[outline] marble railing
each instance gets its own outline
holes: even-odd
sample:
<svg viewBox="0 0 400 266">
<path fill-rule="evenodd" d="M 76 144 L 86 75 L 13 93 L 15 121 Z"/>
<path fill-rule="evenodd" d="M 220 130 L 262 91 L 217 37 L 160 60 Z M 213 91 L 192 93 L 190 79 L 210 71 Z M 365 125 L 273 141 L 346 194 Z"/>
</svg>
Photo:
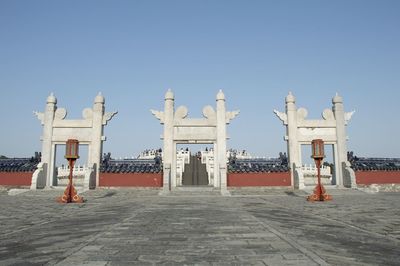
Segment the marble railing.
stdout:
<svg viewBox="0 0 400 266">
<path fill-rule="evenodd" d="M 316 165 L 303 165 L 301 168 L 301 172 L 303 177 L 303 181 L 305 186 L 310 186 L 317 184 L 317 169 Z M 320 170 L 321 182 L 324 185 L 330 185 L 332 182 L 332 178 L 331 167 L 327 166 L 322 166 Z"/>
<path fill-rule="evenodd" d="M 84 187 L 84 189 L 94 188 L 95 186 L 95 174 L 94 176 L 95 171 L 94 171 L 93 167 L 87 166 L 86 165 L 80 166 L 78 165 L 73 167 L 73 179 L 74 185 Z M 68 183 L 69 176 L 70 170 L 69 166 L 62 166 L 57 168 L 57 185 L 60 186 L 66 186 Z"/>
<path fill-rule="evenodd" d="M 311 165 L 303 165 L 301 168 L 304 176 L 317 176 L 317 169 L 316 165 L 315 165 L 309 164 Z M 330 166 L 322 166 L 320 169 L 320 173 L 321 177 L 331 177 L 332 175 Z"/>
</svg>

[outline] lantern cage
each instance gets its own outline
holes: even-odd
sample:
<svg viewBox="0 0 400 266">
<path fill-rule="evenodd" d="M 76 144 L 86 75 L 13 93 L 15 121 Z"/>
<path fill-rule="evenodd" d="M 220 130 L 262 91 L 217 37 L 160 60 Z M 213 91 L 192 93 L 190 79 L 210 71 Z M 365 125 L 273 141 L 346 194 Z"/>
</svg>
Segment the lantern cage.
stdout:
<svg viewBox="0 0 400 266">
<path fill-rule="evenodd" d="M 315 159 L 322 159 L 325 157 L 324 150 L 324 143 L 322 139 L 315 139 L 314 141 L 313 139 L 311 143 L 312 147 L 312 153 L 311 157 Z"/>
<path fill-rule="evenodd" d="M 75 139 L 68 139 L 66 143 L 66 151 L 65 158 L 68 159 L 78 159 L 79 157 L 79 141 Z"/>
</svg>

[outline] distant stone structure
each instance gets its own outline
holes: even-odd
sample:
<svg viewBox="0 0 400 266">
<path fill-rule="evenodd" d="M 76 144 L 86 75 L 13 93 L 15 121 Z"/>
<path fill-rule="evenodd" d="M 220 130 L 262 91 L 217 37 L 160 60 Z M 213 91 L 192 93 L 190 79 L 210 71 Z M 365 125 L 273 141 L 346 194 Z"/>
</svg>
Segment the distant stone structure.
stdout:
<svg viewBox="0 0 400 266">
<path fill-rule="evenodd" d="M 288 147 L 289 166 L 291 172 L 292 186 L 301 189 L 305 187 L 305 182 L 302 167 L 301 144 L 311 144 L 312 139 L 323 139 L 325 144 L 329 144 L 333 145 L 333 153 L 335 168 L 336 185 L 339 187 L 355 187 L 356 185 L 354 172 L 347 158 L 346 133 L 346 126 L 350 120 L 354 112 L 344 112 L 343 101 L 342 97 L 336 95 L 332 100 L 333 105 L 332 109 L 325 109 L 322 114 L 322 120 L 306 120 L 308 112 L 305 108 L 301 108 L 297 109 L 295 102 L 295 98 L 290 91 L 286 99 L 286 111 L 285 113 L 274 110 L 274 112 L 286 127 L 287 133 L 285 137 Z"/>
<path fill-rule="evenodd" d="M 286 99 L 286 112 L 273 111 L 286 127 L 286 137 L 288 153 L 280 153 L 278 158 L 254 158 L 246 151 L 226 150 L 226 126 L 240 111 L 226 112 L 224 93 L 220 91 L 216 98 L 216 109 L 210 106 L 203 107 L 204 118 L 195 119 L 187 117 L 187 108 L 182 106 L 175 110 L 173 93 L 169 90 L 165 96 L 165 106 L 163 112 L 151 110 L 164 126 L 163 141 L 163 148 L 146 150 L 137 158 L 112 159 L 110 152 L 101 158 L 104 126 L 117 112 L 106 113 L 104 109 L 105 98 L 100 94 L 95 97 L 93 108 L 83 109 L 83 120 L 66 120 L 67 111 L 63 108 L 56 108 L 57 100 L 53 94 L 48 96 L 45 112 L 34 112 L 43 125 L 42 152 L 36 152 L 33 158 L 8 158 L 0 155 L 0 186 L 29 186 L 33 189 L 64 185 L 69 168 L 63 166 L 56 168 L 56 145 L 64 145 L 69 138 L 79 139 L 80 144 L 88 145 L 88 163 L 79 167 L 75 167 L 73 171 L 76 183 L 85 189 L 99 187 L 152 187 L 164 190 L 173 190 L 182 185 L 209 185 L 221 190 L 222 194 L 227 193 L 227 187 L 290 187 L 302 189 L 314 184 L 316 168 L 312 165 L 302 165 L 301 145 L 309 145 L 313 139 L 320 138 L 328 145 L 332 145 L 334 164 L 327 163 L 321 170 L 323 184 L 333 184 L 338 187 L 363 188 L 370 186 L 397 191 L 400 183 L 400 158 L 368 158 L 354 156 L 353 152 L 347 153 L 346 140 L 346 127 L 354 112 L 344 112 L 343 99 L 337 95 L 332 100 L 333 105 L 331 109 L 325 109 L 322 114 L 322 119 L 307 120 L 307 109 L 296 107 L 295 98 L 290 92 Z M 204 171 L 199 168 L 191 167 L 189 162 L 194 158 L 189 149 L 177 151 L 177 144 L 198 144 L 213 144 L 204 151 L 197 152 L 194 160 L 200 160 Z M 183 183 L 184 178 L 186 167 L 200 173 L 206 172 L 205 182 Z"/>
<path fill-rule="evenodd" d="M 57 108 L 57 98 L 52 94 L 48 96 L 46 107 L 44 112 L 34 112 L 37 117 L 43 126 L 43 134 L 41 138 L 42 142 L 42 157 L 37 169 L 33 175 L 31 189 L 49 187 L 57 185 L 57 178 L 55 173 L 56 145 L 64 145 L 68 139 L 77 139 L 81 145 L 88 145 L 88 169 L 91 169 L 90 178 L 86 178 L 85 188 L 93 188 L 99 184 L 99 169 L 101 160 L 102 148 L 102 143 L 107 139 L 103 135 L 103 131 L 104 127 L 107 123 L 118 112 L 105 112 L 105 99 L 100 93 L 95 97 L 93 108 L 87 108 L 82 111 L 83 119 L 79 120 L 66 120 L 67 111 L 63 108 Z"/>
<path fill-rule="evenodd" d="M 185 106 L 180 106 L 175 111 L 174 102 L 174 93 L 169 89 L 165 95 L 165 104 L 164 111 L 160 111 L 150 110 L 153 114 L 164 126 L 164 131 L 162 137 L 164 141 L 163 154 L 163 189 L 167 191 L 175 189 L 179 184 L 177 178 L 177 144 L 213 144 L 214 154 L 214 176 L 213 180 L 209 180 L 209 184 L 219 188 L 223 194 L 227 191 L 227 171 L 226 142 L 227 138 L 226 125 L 239 114 L 239 111 L 227 112 L 225 105 L 225 96 L 221 89 L 216 96 L 216 112 L 212 106 L 207 106 L 203 108 L 203 114 L 204 118 L 198 119 L 187 118 L 188 110 Z"/>
</svg>

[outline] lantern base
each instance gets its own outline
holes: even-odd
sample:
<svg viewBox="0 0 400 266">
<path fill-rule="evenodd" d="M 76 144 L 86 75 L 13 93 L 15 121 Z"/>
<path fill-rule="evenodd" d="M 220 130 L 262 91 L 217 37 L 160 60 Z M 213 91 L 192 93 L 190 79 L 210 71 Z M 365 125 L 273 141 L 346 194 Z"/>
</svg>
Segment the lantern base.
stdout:
<svg viewBox="0 0 400 266">
<path fill-rule="evenodd" d="M 313 194 L 308 196 L 307 199 L 307 201 L 327 201 L 332 200 L 332 196 L 327 194 L 325 189 L 322 184 L 317 184 L 315 188 L 314 189 Z"/>
<path fill-rule="evenodd" d="M 60 203 L 83 203 L 84 201 L 82 197 L 78 195 L 76 190 L 72 184 L 70 183 L 69 183 L 66 188 L 62 197 L 57 198 L 57 201 Z"/>
</svg>

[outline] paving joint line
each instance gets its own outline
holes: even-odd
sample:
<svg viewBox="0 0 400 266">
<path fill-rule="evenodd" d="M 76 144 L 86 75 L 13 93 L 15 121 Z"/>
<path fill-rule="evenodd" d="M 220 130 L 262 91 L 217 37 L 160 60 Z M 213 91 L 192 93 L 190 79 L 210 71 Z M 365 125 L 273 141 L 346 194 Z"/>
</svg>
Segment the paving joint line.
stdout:
<svg viewBox="0 0 400 266">
<path fill-rule="evenodd" d="M 376 232 L 375 232 L 368 230 L 362 228 L 342 221 L 327 217 L 319 214 L 318 217 L 319 218 L 324 219 L 328 221 L 337 223 L 342 225 L 347 226 L 351 228 L 359 231 L 365 233 L 381 238 L 388 239 L 394 242 L 399 243 L 400 243 L 400 239 L 387 235 Z M 264 200 L 267 203 L 271 205 L 274 205 L 278 207 L 286 209 L 292 211 L 296 211 L 293 209 L 277 203 L 268 202 Z M 312 217 L 315 218 L 315 216 Z"/>
<path fill-rule="evenodd" d="M 265 223 L 247 211 L 243 210 L 241 211 L 244 212 L 252 217 L 252 219 L 262 226 L 287 243 L 291 246 L 299 251 L 313 261 L 318 264 L 322 266 L 326 266 L 329 265 L 328 263 L 315 253 L 299 244 L 292 238 L 280 232 L 280 231 Z"/>
<path fill-rule="evenodd" d="M 67 260 L 68 260 L 70 256 L 79 251 L 108 232 L 108 231 L 113 229 L 114 228 L 119 226 L 129 220 L 135 217 L 141 212 L 142 212 L 142 209 L 137 209 L 130 214 L 133 214 L 125 218 L 121 221 L 117 223 L 103 227 L 100 232 L 99 232 L 92 236 L 87 239 L 79 245 L 74 248 L 69 249 L 69 251 L 63 254 L 64 258 L 60 259 L 56 262 L 54 262 L 58 259 L 54 259 L 46 263 L 45 265 L 57 265 L 61 264 Z"/>
<path fill-rule="evenodd" d="M 32 224 L 34 225 L 27 226 L 23 228 L 6 233 L 3 233 L 2 236 L 8 236 L 25 231 L 31 229 L 42 226 L 43 225 L 55 222 L 63 218 L 71 216 L 70 215 L 70 213 L 66 212 L 63 214 L 62 214 L 56 218 L 55 218 L 38 223 Z M 78 208 L 77 214 L 86 212 L 88 210 L 80 208 L 79 210 Z M 91 204 L 89 205 L 97 207 L 92 209 L 95 209 L 97 208 L 105 205 L 101 204 Z M 83 203 L 81 204 L 85 204 L 87 203 Z"/>
</svg>

